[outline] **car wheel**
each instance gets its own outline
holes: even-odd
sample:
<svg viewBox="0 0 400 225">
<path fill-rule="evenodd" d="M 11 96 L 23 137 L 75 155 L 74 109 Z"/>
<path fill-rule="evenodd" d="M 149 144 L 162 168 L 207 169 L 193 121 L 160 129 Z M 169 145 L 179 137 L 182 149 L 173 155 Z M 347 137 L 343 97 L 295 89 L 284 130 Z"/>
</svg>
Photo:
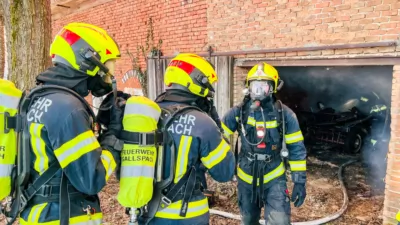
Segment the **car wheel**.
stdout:
<svg viewBox="0 0 400 225">
<path fill-rule="evenodd" d="M 356 154 L 360 152 L 364 144 L 364 142 L 366 134 L 364 130 L 360 127 L 356 126 L 357 127 L 353 127 L 348 134 L 345 143 L 345 151 L 349 153 Z"/>
</svg>

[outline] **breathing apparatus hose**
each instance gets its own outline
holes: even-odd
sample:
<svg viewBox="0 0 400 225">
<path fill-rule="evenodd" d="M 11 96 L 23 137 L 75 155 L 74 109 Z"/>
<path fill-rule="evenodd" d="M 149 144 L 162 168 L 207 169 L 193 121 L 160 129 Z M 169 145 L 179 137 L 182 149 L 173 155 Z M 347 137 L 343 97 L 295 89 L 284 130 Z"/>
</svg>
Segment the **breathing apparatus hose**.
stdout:
<svg viewBox="0 0 400 225">
<path fill-rule="evenodd" d="M 112 91 L 108 92 L 105 96 L 106 96 L 112 92 L 114 97 L 114 103 L 118 102 L 117 101 L 117 91 L 118 93 L 117 87 L 116 80 L 114 76 L 111 77 L 112 81 Z M 96 107 L 90 104 L 89 105 L 94 108 L 100 111 L 106 111 L 111 109 L 113 105 L 113 103 L 110 103 L 106 106 L 100 107 Z"/>
<path fill-rule="evenodd" d="M 338 176 L 344 199 L 343 202 L 341 209 L 337 211 L 337 212 L 325 217 L 318 219 L 309 221 L 301 222 L 294 222 L 290 224 L 295 225 L 317 225 L 324 224 L 328 222 L 332 221 L 340 217 L 346 210 L 348 206 L 349 200 L 347 193 L 346 187 L 345 187 L 343 179 L 343 175 L 342 175 L 344 167 L 345 167 L 355 162 L 357 162 L 358 161 L 353 159 L 346 162 L 339 167 Z M 222 216 L 228 218 L 237 220 L 241 220 L 241 216 L 221 211 L 220 210 L 210 209 L 210 214 Z M 265 220 L 260 220 L 259 223 L 263 225 L 265 224 Z"/>
<path fill-rule="evenodd" d="M 245 129 L 243 123 L 239 124 L 241 125 L 241 130 L 239 131 L 241 134 L 241 135 L 243 138 L 249 145 L 256 146 L 262 143 L 264 140 L 266 133 L 266 122 L 265 117 L 263 112 L 263 108 L 259 105 L 256 107 L 260 109 L 263 121 L 263 136 L 258 143 L 251 143 L 246 137 Z M 256 104 L 260 104 L 259 101 L 255 101 L 253 104 L 256 102 L 259 102 Z"/>
</svg>

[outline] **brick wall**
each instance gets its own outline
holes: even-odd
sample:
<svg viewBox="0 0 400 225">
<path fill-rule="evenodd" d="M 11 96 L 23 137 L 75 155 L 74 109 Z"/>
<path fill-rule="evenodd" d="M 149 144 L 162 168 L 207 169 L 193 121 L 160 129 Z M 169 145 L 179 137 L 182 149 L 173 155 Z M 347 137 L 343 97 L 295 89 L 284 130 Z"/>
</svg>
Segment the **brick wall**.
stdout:
<svg viewBox="0 0 400 225">
<path fill-rule="evenodd" d="M 391 140 L 389 145 L 389 149 L 387 171 L 386 179 L 385 204 L 383 213 L 384 219 L 384 224 L 398 224 L 394 219 L 396 214 L 400 209 L 400 65 L 394 66 L 392 93 L 391 126 Z"/>
<path fill-rule="evenodd" d="M 145 45 L 148 26 L 147 24 L 149 17 L 153 18 L 155 41 L 160 38 L 163 40 L 162 51 L 165 55 L 169 55 L 185 51 L 198 52 L 206 50 L 207 35 L 206 31 L 207 19 L 207 5 L 205 0 L 157 0 L 153 1 L 141 0 L 115 0 L 105 4 L 99 5 L 93 8 L 73 14 L 67 16 L 53 22 L 53 36 L 65 24 L 72 21 L 87 22 L 100 26 L 108 31 L 114 39 L 119 43 L 123 56 L 117 65 L 117 71 L 120 76 L 124 74 L 133 67 L 131 67 L 129 58 L 126 53 L 127 49 L 135 54 L 137 45 Z M 124 87 L 134 88 L 139 86 L 137 82 L 133 79 L 129 80 L 123 85 L 119 76 L 118 85 L 122 91 Z"/>
<path fill-rule="evenodd" d="M 218 51 L 248 49 L 312 46 L 320 45 L 371 42 L 389 40 L 398 40 L 400 31 L 400 2 L 396 0 L 372 0 L 368 1 L 350 0 L 286 0 L 268 1 L 256 0 L 248 1 L 240 0 L 236 1 L 230 0 L 221 1 L 217 0 L 211 0 L 208 6 L 208 31 L 209 43 L 215 46 Z"/>
</svg>

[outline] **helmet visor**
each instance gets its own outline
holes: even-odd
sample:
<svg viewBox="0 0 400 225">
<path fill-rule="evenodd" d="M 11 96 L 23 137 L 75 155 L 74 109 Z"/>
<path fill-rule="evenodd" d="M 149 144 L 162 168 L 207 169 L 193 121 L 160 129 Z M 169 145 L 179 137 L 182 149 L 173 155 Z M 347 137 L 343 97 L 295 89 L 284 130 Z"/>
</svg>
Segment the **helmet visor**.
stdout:
<svg viewBox="0 0 400 225">
<path fill-rule="evenodd" d="M 108 68 L 109 72 L 102 76 L 103 81 L 108 84 L 112 84 L 112 77 L 113 77 L 115 73 L 115 69 L 116 61 L 117 60 L 114 59 L 106 61 L 104 65 Z"/>
<path fill-rule="evenodd" d="M 250 83 L 249 90 L 252 98 L 255 99 L 261 100 L 263 99 L 272 93 L 271 90 L 272 90 L 270 82 L 266 81 L 251 81 Z"/>
</svg>

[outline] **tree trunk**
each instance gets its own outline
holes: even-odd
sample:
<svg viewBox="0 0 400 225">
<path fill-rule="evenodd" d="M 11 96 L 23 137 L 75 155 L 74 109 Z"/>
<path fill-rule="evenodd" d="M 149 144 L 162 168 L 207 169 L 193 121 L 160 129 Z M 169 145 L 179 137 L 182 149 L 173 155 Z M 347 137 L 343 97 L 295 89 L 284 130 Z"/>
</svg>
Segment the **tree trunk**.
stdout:
<svg viewBox="0 0 400 225">
<path fill-rule="evenodd" d="M 0 3 L 3 11 L 3 15 L 5 29 L 6 49 L 6 60 L 5 78 L 15 83 L 18 88 L 24 90 L 35 86 L 35 79 L 37 75 L 51 65 L 51 59 L 49 55 L 49 51 L 51 39 L 51 15 L 50 0 L 1 0 Z"/>
<path fill-rule="evenodd" d="M 0 9 L 0 79 L 2 79 L 4 75 L 4 61 L 5 53 L 4 46 L 5 48 L 4 37 L 4 33 L 3 16 L 3 11 L 1 6 Z"/>
</svg>

